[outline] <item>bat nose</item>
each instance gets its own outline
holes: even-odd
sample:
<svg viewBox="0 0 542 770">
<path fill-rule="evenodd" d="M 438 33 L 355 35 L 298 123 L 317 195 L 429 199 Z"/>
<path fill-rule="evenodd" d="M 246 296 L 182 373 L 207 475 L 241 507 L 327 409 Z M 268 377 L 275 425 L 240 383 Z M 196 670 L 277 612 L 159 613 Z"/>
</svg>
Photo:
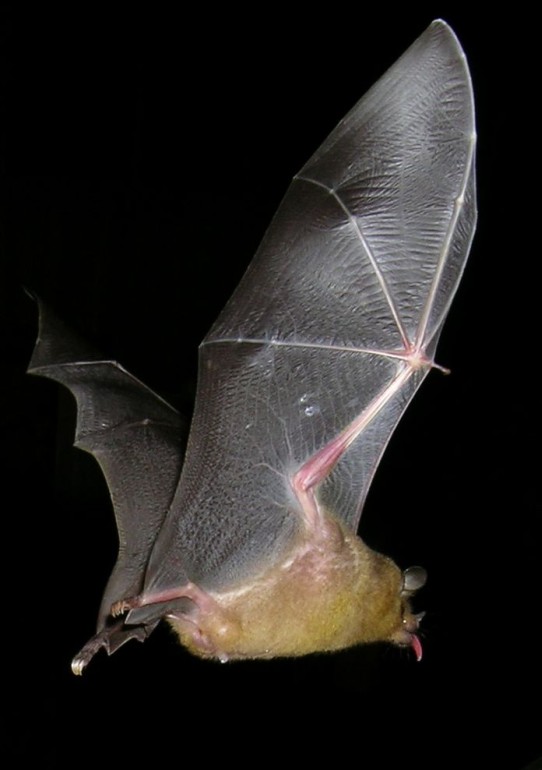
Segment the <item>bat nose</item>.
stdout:
<svg viewBox="0 0 542 770">
<path fill-rule="evenodd" d="M 403 619 L 403 626 L 405 630 L 409 632 L 409 634 L 415 634 L 418 630 L 421 622 L 426 613 L 425 612 L 421 612 L 413 616 L 409 614 Z"/>
</svg>

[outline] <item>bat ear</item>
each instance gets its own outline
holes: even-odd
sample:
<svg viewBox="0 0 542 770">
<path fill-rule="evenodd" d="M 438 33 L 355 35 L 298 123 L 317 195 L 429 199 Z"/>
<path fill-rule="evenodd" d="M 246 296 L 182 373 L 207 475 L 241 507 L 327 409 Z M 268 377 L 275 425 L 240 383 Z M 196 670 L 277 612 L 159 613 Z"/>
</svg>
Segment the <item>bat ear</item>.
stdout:
<svg viewBox="0 0 542 770">
<path fill-rule="evenodd" d="M 403 584 L 401 593 L 403 596 L 407 596 L 422 588 L 425 584 L 427 579 L 427 572 L 422 566 L 413 566 L 406 569 L 403 573 Z"/>
</svg>

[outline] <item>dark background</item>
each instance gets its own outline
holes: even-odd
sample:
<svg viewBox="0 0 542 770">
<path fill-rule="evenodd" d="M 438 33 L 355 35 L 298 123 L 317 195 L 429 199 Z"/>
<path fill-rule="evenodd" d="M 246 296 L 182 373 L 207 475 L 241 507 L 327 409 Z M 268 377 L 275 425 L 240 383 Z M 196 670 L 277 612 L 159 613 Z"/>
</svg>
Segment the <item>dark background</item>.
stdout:
<svg viewBox="0 0 542 770">
<path fill-rule="evenodd" d="M 7 755 L 15 762 L 35 756 L 52 768 L 65 761 L 148 762 L 226 762 L 352 762 L 363 768 L 485 767 L 522 768 L 542 752 L 540 721 L 540 567 L 538 457 L 538 216 L 528 184 L 534 176 L 539 142 L 530 98 L 537 47 L 531 20 L 513 7 L 507 17 L 474 18 L 471 9 L 436 3 L 426 11 L 373 11 L 337 2 L 324 12 L 261 5 L 248 12 L 204 6 L 199 13 L 88 7 L 1 10 L 2 273 L 0 334 L 7 361 L 1 402 L 4 556 L 4 671 L 8 726 Z M 93 632 L 94 615 L 115 553 L 115 532 L 106 488 L 93 459 L 71 448 L 74 412 L 70 397 L 51 382 L 24 376 L 36 333 L 36 308 L 22 291 L 23 284 L 39 294 L 72 326 L 189 415 L 195 386 L 197 346 L 243 273 L 290 180 L 355 101 L 437 15 L 446 19 L 457 32 L 471 64 L 478 115 L 479 226 L 469 264 L 442 338 L 437 361 L 452 369 L 452 377 L 432 373 L 396 432 L 371 491 L 361 525 L 363 539 L 404 566 L 417 562 L 427 567 L 430 579 L 417 604 L 428 611 L 423 626 L 424 660 L 418 666 L 409 652 L 377 646 L 299 660 L 221 665 L 191 659 L 163 628 L 143 646 L 131 643 L 109 660 L 101 653 L 80 680 L 70 674 L 70 659 Z"/>
</svg>

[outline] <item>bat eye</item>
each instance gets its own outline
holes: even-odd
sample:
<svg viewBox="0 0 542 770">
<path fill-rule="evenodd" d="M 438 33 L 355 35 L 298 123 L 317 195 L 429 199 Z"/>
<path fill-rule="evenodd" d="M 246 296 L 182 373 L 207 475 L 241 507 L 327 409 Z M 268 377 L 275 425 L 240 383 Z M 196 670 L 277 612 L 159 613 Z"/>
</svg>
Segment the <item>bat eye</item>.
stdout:
<svg viewBox="0 0 542 770">
<path fill-rule="evenodd" d="M 402 594 L 410 594 L 420 589 L 425 585 L 427 578 L 427 572 L 423 567 L 417 566 L 413 566 L 406 569 L 403 573 L 403 579 Z"/>
</svg>

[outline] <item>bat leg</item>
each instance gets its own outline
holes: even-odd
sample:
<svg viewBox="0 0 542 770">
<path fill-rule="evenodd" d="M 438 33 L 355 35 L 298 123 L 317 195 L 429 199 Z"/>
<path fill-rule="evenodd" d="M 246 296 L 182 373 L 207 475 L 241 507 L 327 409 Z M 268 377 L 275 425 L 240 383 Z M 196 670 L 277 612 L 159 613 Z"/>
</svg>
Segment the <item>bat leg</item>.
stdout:
<svg viewBox="0 0 542 770">
<path fill-rule="evenodd" d="M 217 609 L 216 601 L 205 591 L 192 582 L 190 582 L 178 587 L 152 592 L 148 594 L 144 593 L 136 596 L 123 599 L 114 603 L 111 608 L 111 615 L 115 617 L 136 611 L 133 616 L 137 617 L 137 610 L 151 605 L 168 603 L 184 599 L 188 599 L 196 607 L 199 612 L 210 613 Z"/>
<path fill-rule="evenodd" d="M 178 587 L 152 592 L 117 602 L 112 608 L 115 612 L 129 612 L 123 620 L 128 626 L 132 623 L 145 626 L 151 622 L 157 623 L 161 619 L 166 619 L 179 636 L 182 644 L 193 653 L 203 657 L 216 658 L 225 663 L 229 658 L 227 650 L 227 640 L 233 636 L 238 637 L 241 631 L 238 620 L 211 595 L 191 581 Z"/>
<path fill-rule="evenodd" d="M 206 656 L 216 656 L 222 661 L 227 660 L 227 656 L 219 650 L 201 628 L 206 618 L 217 618 L 218 627 L 227 627 L 231 621 L 223 617 L 223 613 L 217 602 L 206 592 L 193 583 L 188 583 L 179 587 L 125 598 L 114 603 L 111 608 L 112 621 L 88 641 L 72 661 L 72 672 L 80 676 L 91 660 L 103 647 L 109 656 L 131 639 L 143 642 L 164 617 L 178 630 L 189 649 L 193 649 Z"/>
</svg>

